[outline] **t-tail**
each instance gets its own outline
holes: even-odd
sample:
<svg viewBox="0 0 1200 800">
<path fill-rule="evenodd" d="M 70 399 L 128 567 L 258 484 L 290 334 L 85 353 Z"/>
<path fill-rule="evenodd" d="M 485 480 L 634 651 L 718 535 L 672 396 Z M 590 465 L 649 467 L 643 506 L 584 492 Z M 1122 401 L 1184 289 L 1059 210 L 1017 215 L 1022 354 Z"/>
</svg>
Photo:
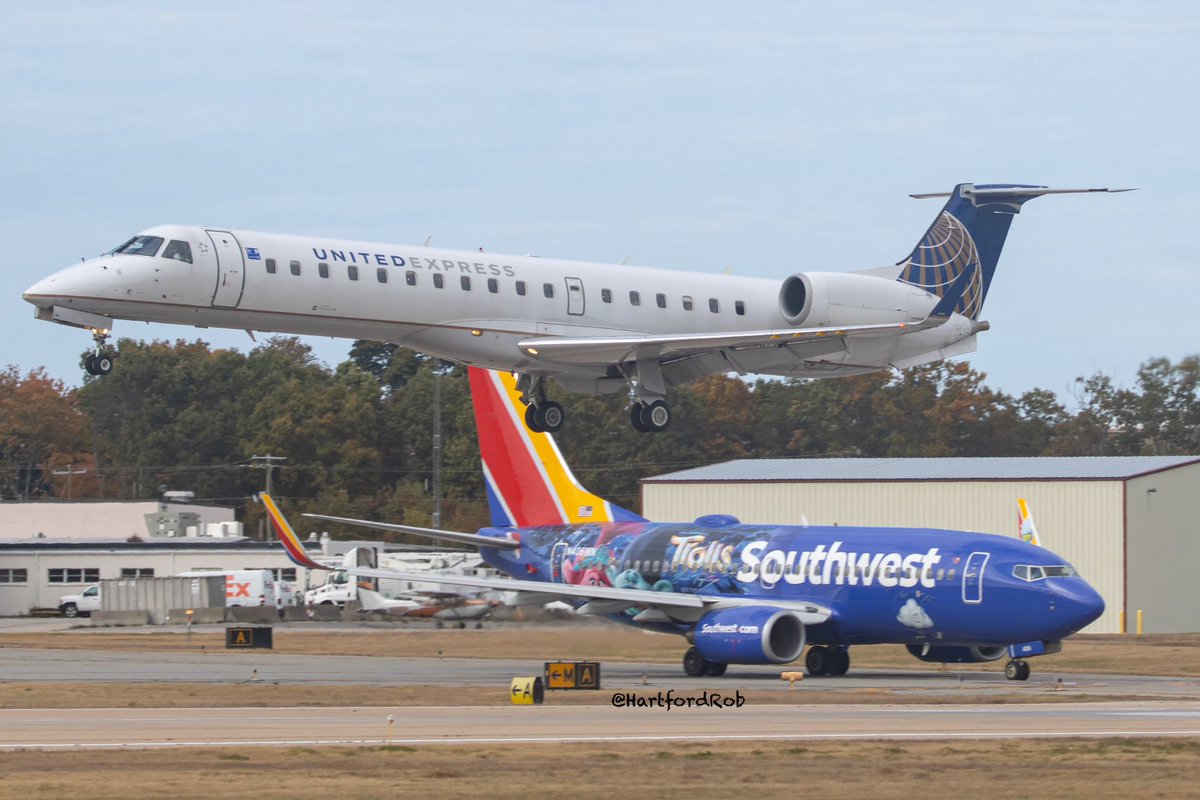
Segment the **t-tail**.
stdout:
<svg viewBox="0 0 1200 800">
<path fill-rule="evenodd" d="M 492 524 L 499 527 L 598 522 L 645 521 L 641 517 L 590 492 L 578 483 L 550 434 L 530 431 L 524 423 L 524 408 L 512 374 L 471 367 L 468 371 Z"/>
<path fill-rule="evenodd" d="M 975 268 L 969 284 L 953 311 L 973 319 L 979 319 L 1012 220 L 1025 202 L 1042 195 L 1102 192 L 1122 192 L 1130 189 L 1053 189 L 1042 186 L 1009 184 L 977 185 L 965 183 L 957 185 L 950 193 L 915 194 L 915 198 L 948 197 L 947 202 L 909 256 L 899 263 L 901 270 L 898 280 L 920 287 L 940 297 L 945 295 L 961 274 Z"/>
<path fill-rule="evenodd" d="M 1026 499 L 1020 498 L 1018 501 L 1018 530 L 1020 538 L 1027 543 L 1037 546 L 1042 546 L 1041 542 Z"/>
</svg>

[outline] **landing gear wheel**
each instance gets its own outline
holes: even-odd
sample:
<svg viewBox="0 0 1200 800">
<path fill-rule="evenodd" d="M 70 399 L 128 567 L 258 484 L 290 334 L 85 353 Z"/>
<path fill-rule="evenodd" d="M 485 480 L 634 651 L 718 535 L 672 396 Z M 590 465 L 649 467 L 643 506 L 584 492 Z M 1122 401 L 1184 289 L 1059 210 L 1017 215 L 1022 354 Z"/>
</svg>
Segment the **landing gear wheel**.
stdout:
<svg viewBox="0 0 1200 800">
<path fill-rule="evenodd" d="M 850 657 L 848 651 L 843 649 L 832 650 L 832 662 L 830 670 L 828 674 L 832 676 L 843 676 L 848 672 L 850 665 Z"/>
<path fill-rule="evenodd" d="M 536 407 L 534 418 L 543 432 L 554 433 L 561 429 L 565 420 L 565 413 L 562 406 L 554 401 L 546 401 Z"/>
<path fill-rule="evenodd" d="M 642 412 L 644 407 L 640 402 L 635 402 L 630 408 L 630 418 L 631 426 L 637 431 L 643 433 L 649 432 L 642 421 Z"/>
<path fill-rule="evenodd" d="M 113 368 L 113 363 L 112 358 L 107 354 L 103 353 L 91 358 L 92 366 L 94 370 L 94 375 L 103 376 L 110 374 Z"/>
<path fill-rule="evenodd" d="M 690 647 L 685 653 L 683 660 L 683 665 L 685 673 L 689 676 L 694 677 L 700 677 L 706 675 L 710 663 L 700 653 L 695 647 Z"/>
<path fill-rule="evenodd" d="M 641 424 L 647 432 L 663 432 L 670 426 L 671 414 L 669 407 L 664 401 L 660 400 L 641 408 L 640 417 Z"/>
<path fill-rule="evenodd" d="M 1008 680 L 1025 681 L 1030 677 L 1031 671 L 1029 664 L 1021 660 L 1011 660 L 1006 664 L 1005 671 L 1005 676 Z"/>
<path fill-rule="evenodd" d="M 723 676 L 726 672 L 728 665 L 729 664 L 709 661 L 705 674 L 708 676 L 717 677 Z"/>
<path fill-rule="evenodd" d="M 93 355 L 89 355 L 85 360 L 85 371 L 90 375 L 98 375 L 95 365 L 95 361 L 96 357 Z"/>
<path fill-rule="evenodd" d="M 820 645 L 810 647 L 805 657 L 805 665 L 806 669 L 811 676 L 823 676 L 831 674 L 831 670 L 833 666 L 833 654 L 827 647 Z"/>
<path fill-rule="evenodd" d="M 544 431 L 538 421 L 537 406 L 531 404 L 526 407 L 524 417 L 526 426 L 530 431 L 539 433 Z"/>
</svg>

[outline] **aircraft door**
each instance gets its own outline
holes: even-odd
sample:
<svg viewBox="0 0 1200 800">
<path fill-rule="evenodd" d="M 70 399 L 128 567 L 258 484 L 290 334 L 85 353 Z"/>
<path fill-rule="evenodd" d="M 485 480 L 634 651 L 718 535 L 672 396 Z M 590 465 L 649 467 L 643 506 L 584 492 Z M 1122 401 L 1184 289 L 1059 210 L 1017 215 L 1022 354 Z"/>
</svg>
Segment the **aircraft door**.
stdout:
<svg viewBox="0 0 1200 800">
<path fill-rule="evenodd" d="M 982 602 L 982 592 L 983 588 L 982 579 L 990 554 L 985 552 L 974 552 L 968 558 L 963 571 L 963 583 L 962 592 L 963 602 L 967 604 L 977 604 Z"/>
<path fill-rule="evenodd" d="M 567 312 L 570 315 L 580 316 L 584 314 L 585 308 L 585 298 L 583 285 L 581 278 L 569 277 L 564 278 L 566 284 L 568 305 Z"/>
<path fill-rule="evenodd" d="M 551 580 L 555 583 L 564 583 L 563 568 L 563 562 L 567 546 L 567 542 L 557 542 L 552 549 L 551 558 Z"/>
<path fill-rule="evenodd" d="M 212 306 L 234 308 L 239 304 L 243 292 L 245 271 L 243 253 L 239 242 L 231 232 L 218 230 L 205 230 L 213 244 L 218 263 L 217 270 L 216 285 L 212 301 Z"/>
</svg>

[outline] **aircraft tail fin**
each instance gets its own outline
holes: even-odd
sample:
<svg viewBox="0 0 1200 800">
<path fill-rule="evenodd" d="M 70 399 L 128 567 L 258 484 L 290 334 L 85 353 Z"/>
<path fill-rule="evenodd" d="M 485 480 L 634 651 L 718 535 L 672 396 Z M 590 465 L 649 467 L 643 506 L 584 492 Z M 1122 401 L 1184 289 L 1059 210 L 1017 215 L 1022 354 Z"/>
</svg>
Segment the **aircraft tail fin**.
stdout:
<svg viewBox="0 0 1200 800">
<path fill-rule="evenodd" d="M 468 371 L 478 433 L 488 502 L 493 526 L 512 527 L 590 522 L 645 521 L 640 517 L 588 491 L 576 479 L 550 434 L 531 432 L 524 423 L 524 411 L 513 375 L 471 367 Z"/>
<path fill-rule="evenodd" d="M 1042 546 L 1041 542 L 1026 499 L 1020 498 L 1018 501 L 1018 529 L 1020 538 L 1026 542 L 1038 546 Z"/>
<path fill-rule="evenodd" d="M 290 560 L 299 566 L 311 569 L 325 570 L 329 568 L 314 561 L 309 557 L 302 543 L 270 495 L 264 492 L 257 495 L 265 507 L 273 527 Z"/>
<path fill-rule="evenodd" d="M 978 319 L 1013 218 L 1025 202 L 1041 195 L 1131 191 L 1127 189 L 1053 189 L 1042 186 L 1008 184 L 980 185 L 965 183 L 957 185 L 950 193 L 913 194 L 914 198 L 948 197 L 947 202 L 909 256 L 899 263 L 901 270 L 898 280 L 920 287 L 940 297 L 944 297 L 959 277 L 974 265 L 975 271 L 965 292 L 953 310 L 972 319 Z"/>
</svg>

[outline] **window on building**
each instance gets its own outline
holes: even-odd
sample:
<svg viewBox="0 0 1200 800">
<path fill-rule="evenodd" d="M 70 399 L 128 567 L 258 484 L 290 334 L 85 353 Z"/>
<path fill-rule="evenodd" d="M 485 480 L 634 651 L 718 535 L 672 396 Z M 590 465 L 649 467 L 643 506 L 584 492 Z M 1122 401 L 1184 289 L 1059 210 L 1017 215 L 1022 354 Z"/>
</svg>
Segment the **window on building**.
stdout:
<svg viewBox="0 0 1200 800">
<path fill-rule="evenodd" d="M 276 260 L 272 258 L 269 258 L 265 260 L 266 272 L 270 274 L 275 274 L 277 270 Z"/>
<path fill-rule="evenodd" d="M 407 285 L 412 286 L 417 286 L 417 274 L 413 271 L 406 271 L 405 280 Z"/>
<path fill-rule="evenodd" d="M 543 288 L 544 296 L 547 298 L 554 298 L 554 285 L 551 283 L 544 283 Z"/>
<path fill-rule="evenodd" d="M 527 292 L 527 287 L 525 281 L 519 280 L 515 283 L 517 295 L 521 296 L 525 296 Z"/>
<path fill-rule="evenodd" d="M 293 567 L 291 568 L 270 568 L 274 579 L 278 581 L 296 582 L 297 578 L 297 569 Z"/>
<path fill-rule="evenodd" d="M 498 280 L 495 278 L 489 278 L 487 281 L 487 285 L 489 293 L 498 293 L 499 289 Z"/>
<path fill-rule="evenodd" d="M 694 303 L 692 296 L 683 296 L 682 301 L 682 305 L 684 310 L 689 311 L 693 310 Z"/>
<path fill-rule="evenodd" d="M 443 274 L 439 273 L 435 273 L 433 276 L 433 283 L 434 287 L 440 289 L 444 287 L 444 278 Z"/>
<path fill-rule="evenodd" d="M 467 291 L 471 291 L 471 280 L 470 276 L 464 275 L 460 277 L 460 283 L 462 290 Z"/>
<path fill-rule="evenodd" d="M 735 302 L 735 314 L 741 316 L 745 316 L 746 310 L 744 301 L 739 300 Z"/>
<path fill-rule="evenodd" d="M 667 302 L 666 295 L 662 293 L 656 293 L 656 305 L 660 308 L 665 309 L 667 306 Z"/>
<path fill-rule="evenodd" d="M 640 293 L 637 291 L 629 291 L 629 299 L 632 306 L 640 306 Z"/>
<path fill-rule="evenodd" d="M 388 281 L 388 273 L 386 268 L 377 268 L 377 281 L 382 284 L 386 284 Z"/>
<path fill-rule="evenodd" d="M 612 303 L 612 291 L 604 287 L 601 291 L 601 299 L 603 303 Z"/>
<path fill-rule="evenodd" d="M 709 298 L 709 306 L 710 312 L 715 313 L 719 313 L 720 308 L 719 301 L 715 298 Z"/>
<path fill-rule="evenodd" d="M 154 577 L 155 568 L 121 568 L 120 573 L 120 578 L 150 578 Z"/>
<path fill-rule="evenodd" d="M 357 281 L 359 278 L 359 274 L 358 267 L 353 265 L 347 265 L 347 272 L 349 280 L 353 281 Z"/>
<path fill-rule="evenodd" d="M 99 568 L 50 568 L 48 572 L 48 583 L 68 584 L 90 583 L 99 581 Z"/>
<path fill-rule="evenodd" d="M 27 569 L 23 568 L 0 568 L 0 584 L 24 584 L 28 582 Z"/>
<path fill-rule="evenodd" d="M 324 278 L 329 278 L 329 267 L 328 263 L 322 262 L 318 262 L 318 271 L 319 277 Z"/>
<path fill-rule="evenodd" d="M 297 276 L 301 275 L 301 263 L 295 259 L 290 262 L 290 270 L 292 275 Z"/>
</svg>

